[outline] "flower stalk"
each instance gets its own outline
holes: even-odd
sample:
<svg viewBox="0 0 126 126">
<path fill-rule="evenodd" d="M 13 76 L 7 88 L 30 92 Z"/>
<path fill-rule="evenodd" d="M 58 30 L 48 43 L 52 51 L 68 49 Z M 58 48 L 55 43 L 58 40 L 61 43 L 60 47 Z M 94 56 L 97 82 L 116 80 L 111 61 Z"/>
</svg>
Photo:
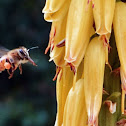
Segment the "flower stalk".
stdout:
<svg viewBox="0 0 126 126">
<path fill-rule="evenodd" d="M 58 2 L 55 0 L 47 0 L 45 6 L 43 10 L 45 20 L 52 23 L 50 34 L 50 38 L 48 46 L 45 53 L 50 49 L 50 58 L 49 62 L 53 60 L 57 67 L 56 74 L 53 80 L 56 80 L 57 108 L 57 114 L 55 124 L 55 126 L 118 126 L 122 126 L 126 125 L 125 95 L 126 93 L 126 27 L 126 3 L 120 1 L 112 0 L 61 0 Z M 107 68 L 106 63 L 108 66 Z"/>
</svg>

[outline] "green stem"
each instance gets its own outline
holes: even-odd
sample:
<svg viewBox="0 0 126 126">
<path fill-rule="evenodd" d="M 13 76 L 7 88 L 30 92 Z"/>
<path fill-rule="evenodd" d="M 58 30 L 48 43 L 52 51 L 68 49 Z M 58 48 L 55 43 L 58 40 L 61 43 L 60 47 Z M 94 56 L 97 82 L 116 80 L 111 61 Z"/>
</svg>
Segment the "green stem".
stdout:
<svg viewBox="0 0 126 126">
<path fill-rule="evenodd" d="M 118 119 L 121 115 L 121 96 L 120 96 L 116 98 L 114 102 L 118 103 L 117 104 L 116 112 L 113 114 L 112 115 L 109 111 L 109 108 L 104 104 L 102 104 L 102 106 L 99 116 L 99 126 L 116 126 L 116 124 L 118 120 Z M 104 86 L 105 92 L 106 90 L 109 94 L 110 95 L 115 92 L 120 92 L 121 94 L 121 88 L 120 75 L 116 75 L 115 73 L 110 72 L 110 70 L 108 66 L 106 66 L 105 71 L 104 82 Z M 111 51 L 109 55 L 109 61 L 113 69 L 118 68 L 120 64 L 119 63 L 118 55 L 117 53 L 115 41 L 114 34 L 113 31 L 110 39 Z M 107 95 L 103 95 L 103 102 L 105 101 L 108 96 Z"/>
</svg>

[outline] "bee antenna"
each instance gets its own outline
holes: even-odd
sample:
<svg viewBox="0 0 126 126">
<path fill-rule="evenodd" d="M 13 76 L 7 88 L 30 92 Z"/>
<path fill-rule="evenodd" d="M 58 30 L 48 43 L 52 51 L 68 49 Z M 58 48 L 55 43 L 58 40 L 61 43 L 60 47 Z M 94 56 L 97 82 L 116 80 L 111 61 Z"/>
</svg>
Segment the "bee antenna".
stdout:
<svg viewBox="0 0 126 126">
<path fill-rule="evenodd" d="M 40 48 L 37 46 L 33 47 L 30 48 L 26 50 L 28 51 L 28 52 L 33 49 Z"/>
</svg>

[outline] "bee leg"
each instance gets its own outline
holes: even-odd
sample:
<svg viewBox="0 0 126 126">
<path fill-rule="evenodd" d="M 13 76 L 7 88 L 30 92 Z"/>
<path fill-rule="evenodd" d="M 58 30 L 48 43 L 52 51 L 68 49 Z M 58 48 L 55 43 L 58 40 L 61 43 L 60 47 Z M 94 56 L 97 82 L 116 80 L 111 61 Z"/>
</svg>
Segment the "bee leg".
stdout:
<svg viewBox="0 0 126 126">
<path fill-rule="evenodd" d="M 8 74 L 11 75 L 12 71 L 12 67 L 9 69 L 7 69 Z"/>
<path fill-rule="evenodd" d="M 19 66 L 20 74 L 22 74 L 22 67 L 20 63 Z"/>
<path fill-rule="evenodd" d="M 7 78 L 10 79 L 13 77 L 13 73 L 14 73 L 12 70 L 12 66 L 11 68 L 7 70 L 7 71 L 10 76 Z"/>
<path fill-rule="evenodd" d="M 13 77 L 13 73 L 7 78 L 10 79 Z"/>
</svg>

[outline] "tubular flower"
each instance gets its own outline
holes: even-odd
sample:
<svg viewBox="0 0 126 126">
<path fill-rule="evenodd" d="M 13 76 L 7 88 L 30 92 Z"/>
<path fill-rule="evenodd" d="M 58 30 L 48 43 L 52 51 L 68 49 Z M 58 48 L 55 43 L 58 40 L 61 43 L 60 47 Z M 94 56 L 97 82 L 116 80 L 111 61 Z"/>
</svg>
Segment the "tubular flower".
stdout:
<svg viewBox="0 0 126 126">
<path fill-rule="evenodd" d="M 69 2 L 66 0 L 59 0 L 57 3 L 57 0 L 51 0 L 50 5 L 50 10 L 53 12 L 55 12 L 59 10 L 64 4 L 65 3 Z"/>
<path fill-rule="evenodd" d="M 91 3 L 89 5 L 88 9 L 86 9 L 87 3 L 87 1 L 85 0 L 71 0 L 70 8 L 69 9 L 67 22 L 66 33 L 65 57 L 66 62 L 71 64 L 76 67 L 78 67 L 81 61 L 84 56 L 85 52 L 89 42 L 91 31 L 93 24 L 93 15 Z"/>
<path fill-rule="evenodd" d="M 86 97 L 85 98 L 86 105 L 88 117 L 88 123 L 91 125 L 96 125 L 99 111 L 100 111 L 102 101 L 102 97 L 103 83 L 104 77 L 105 59 L 105 52 L 104 47 L 102 41 L 99 40 L 97 36 L 96 38 L 92 39 L 92 40 L 89 45 L 86 52 L 84 62 L 84 92 Z"/>
<path fill-rule="evenodd" d="M 46 0 L 46 2 L 45 6 L 42 11 L 42 13 L 53 13 L 59 11 L 65 4 L 66 6 L 66 2 L 68 4 L 70 0 L 60 0 L 58 3 L 57 0 Z"/>
<path fill-rule="evenodd" d="M 63 57 L 64 57 L 65 53 L 65 47 L 57 47 L 57 44 L 59 44 L 59 42 L 65 39 L 66 29 L 66 28 L 67 14 L 63 20 L 61 20 L 52 22 L 52 25 L 50 34 L 50 38 L 48 46 L 45 51 L 46 54 L 49 49 L 50 48 L 51 48 L 50 51 L 50 61 L 51 61 L 53 60 L 57 66 L 61 67 L 65 65 L 65 61 Z"/>
<path fill-rule="evenodd" d="M 61 126 L 61 125 L 63 121 L 63 116 L 64 108 L 66 100 L 68 93 L 71 88 L 73 84 L 73 78 L 74 74 L 73 73 L 70 69 L 69 67 L 63 67 L 58 75 L 56 86 L 56 89 L 57 93 L 56 91 L 57 97 L 57 107 L 58 105 L 57 110 L 57 126 Z"/>
<path fill-rule="evenodd" d="M 84 92 L 84 88 L 83 79 L 80 79 L 76 82 L 75 89 L 71 88 L 71 90 L 70 90 L 68 95 L 67 98 L 65 105 L 65 108 L 63 118 L 63 126 L 87 126 L 87 116 L 85 103 Z"/>
<path fill-rule="evenodd" d="M 125 95 L 124 95 L 126 92 L 126 4 L 122 2 L 117 2 L 116 5 L 114 18 L 113 23 L 114 30 L 116 42 L 118 53 L 120 61 L 121 67 L 120 66 L 120 71 L 122 86 L 122 97 L 123 95 L 122 100 L 122 112 L 124 115 L 124 101 L 125 97 L 124 99 Z"/>
<path fill-rule="evenodd" d="M 96 33 L 101 35 L 109 33 L 111 33 L 111 30 L 113 18 L 114 13 L 115 5 L 116 0 L 92 0 L 93 2 L 93 12 L 95 23 L 96 29 Z"/>
<path fill-rule="evenodd" d="M 44 15 L 44 19 L 49 22 L 51 22 L 63 19 L 66 15 L 68 12 L 69 7 L 71 0 L 66 0 L 68 1 L 64 3 L 60 9 L 55 12 L 53 12 L 47 11 L 49 12 L 42 11 L 45 12 Z M 50 0 L 52 1 L 54 0 Z M 60 3 L 59 1 L 58 3 Z M 55 1 L 56 1 L 57 0 L 55 0 Z"/>
</svg>

